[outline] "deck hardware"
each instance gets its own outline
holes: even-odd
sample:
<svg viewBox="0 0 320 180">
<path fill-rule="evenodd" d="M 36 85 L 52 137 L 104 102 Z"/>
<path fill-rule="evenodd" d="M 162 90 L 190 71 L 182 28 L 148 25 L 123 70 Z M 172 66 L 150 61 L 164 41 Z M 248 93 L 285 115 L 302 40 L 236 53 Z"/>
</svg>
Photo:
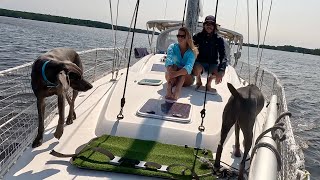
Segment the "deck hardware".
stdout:
<svg viewBox="0 0 320 180">
<path fill-rule="evenodd" d="M 155 114 L 155 111 L 154 111 L 150 110 L 152 111 L 147 111 L 148 114 Z"/>
<path fill-rule="evenodd" d="M 172 116 L 176 117 L 180 117 L 178 118 L 182 117 L 182 115 L 178 113 L 173 113 Z"/>
</svg>

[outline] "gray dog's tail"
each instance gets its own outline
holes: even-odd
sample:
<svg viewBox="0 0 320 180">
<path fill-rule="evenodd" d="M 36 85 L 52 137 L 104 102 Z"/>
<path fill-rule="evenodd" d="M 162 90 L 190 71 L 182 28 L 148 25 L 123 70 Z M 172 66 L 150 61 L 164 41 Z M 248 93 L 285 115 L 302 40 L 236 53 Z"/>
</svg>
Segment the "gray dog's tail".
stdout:
<svg viewBox="0 0 320 180">
<path fill-rule="evenodd" d="M 236 98 L 243 98 L 241 95 L 234 87 L 231 83 L 227 83 L 228 88 L 232 95 Z"/>
</svg>

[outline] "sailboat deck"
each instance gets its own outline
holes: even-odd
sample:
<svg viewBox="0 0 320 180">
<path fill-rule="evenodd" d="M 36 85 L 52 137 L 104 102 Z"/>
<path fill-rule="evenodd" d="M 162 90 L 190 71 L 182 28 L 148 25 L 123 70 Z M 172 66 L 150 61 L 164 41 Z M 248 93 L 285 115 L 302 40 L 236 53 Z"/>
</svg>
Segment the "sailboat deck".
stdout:
<svg viewBox="0 0 320 180">
<path fill-rule="evenodd" d="M 164 72 L 152 71 L 152 64 L 164 64 L 160 60 L 163 55 L 150 55 L 141 60 L 130 68 L 127 87 L 125 95 L 126 103 L 123 109 L 124 119 L 120 120 L 116 118 L 120 111 L 120 101 L 122 97 L 125 79 L 125 70 L 119 71 L 123 74 L 118 77 L 117 81 L 110 81 L 112 75 L 108 75 L 93 83 L 94 87 L 90 90 L 79 95 L 76 101 L 75 110 L 77 114 L 77 118 L 72 125 L 65 126 L 64 133 L 60 140 L 55 139 L 53 136 L 57 124 L 58 116 L 54 118 L 45 131 L 43 146 L 33 149 L 29 147 L 18 160 L 6 175 L 5 179 L 77 179 L 110 179 L 142 179 L 138 176 L 94 171 L 79 169 L 73 166 L 66 160 L 52 156 L 48 153 L 53 149 L 59 152 L 69 154 L 79 151 L 79 147 L 95 137 L 105 134 L 157 141 L 172 144 L 196 146 L 209 149 L 215 151 L 219 140 L 223 109 L 230 95 L 226 83 L 230 82 L 236 87 L 240 87 L 241 85 L 233 68 L 227 68 L 225 76 L 221 84 L 212 86 L 217 89 L 218 95 L 207 95 L 206 114 L 204 121 L 205 131 L 201 133 L 197 130 L 201 122 L 201 116 L 200 112 L 203 107 L 204 93 L 196 92 L 193 86 L 183 88 L 178 102 L 192 104 L 191 123 L 181 123 L 156 119 L 137 116 L 136 112 L 144 102 L 151 98 L 156 99 L 164 99 L 166 86 L 164 76 Z M 237 168 L 241 158 L 234 158 L 232 154 L 233 151 L 234 133 L 232 129 L 227 139 L 221 160 Z M 139 85 L 137 82 L 144 78 L 155 79 L 161 79 L 164 83 L 159 86 L 153 86 Z M 265 110 L 259 115 L 255 128 L 261 130 L 266 112 Z"/>
<path fill-rule="evenodd" d="M 120 101 L 123 95 L 124 79 L 124 74 L 115 86 L 114 91 L 108 103 L 106 112 L 99 118 L 98 127 L 96 131 L 96 135 L 109 134 L 120 136 L 135 137 L 139 139 L 154 140 L 166 143 L 182 145 L 187 145 L 215 149 L 217 144 L 216 142 L 219 138 L 220 130 L 221 126 L 223 109 L 230 95 L 226 85 L 227 78 L 221 84 L 212 86 L 217 89 L 217 95 L 207 94 L 206 103 L 206 114 L 204 120 L 205 131 L 200 134 L 198 128 L 201 123 L 202 118 L 200 113 L 203 108 L 204 98 L 204 93 L 195 91 L 195 86 L 183 87 L 181 93 L 180 97 L 177 102 L 191 105 L 191 123 L 182 123 L 152 118 L 142 117 L 136 115 L 137 110 L 149 99 L 154 99 L 163 100 L 166 93 L 166 82 L 163 71 L 151 71 L 155 63 L 159 68 L 162 64 L 164 70 L 164 63 L 160 61 L 162 55 L 155 55 L 145 59 L 145 61 L 141 60 L 140 64 L 136 64 L 134 68 L 130 71 L 127 83 L 127 87 L 125 95 L 126 103 L 123 109 L 124 119 L 118 121 L 116 118 L 120 111 Z M 139 85 L 138 82 L 144 78 L 162 80 L 163 84 L 157 86 Z M 203 78 L 203 83 L 207 82 Z"/>
</svg>

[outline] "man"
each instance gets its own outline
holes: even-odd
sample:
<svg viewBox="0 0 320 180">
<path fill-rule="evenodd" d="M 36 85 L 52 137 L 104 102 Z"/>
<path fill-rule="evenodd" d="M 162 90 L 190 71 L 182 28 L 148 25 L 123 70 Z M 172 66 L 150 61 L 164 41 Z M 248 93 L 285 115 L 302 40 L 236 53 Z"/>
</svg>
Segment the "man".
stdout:
<svg viewBox="0 0 320 180">
<path fill-rule="evenodd" d="M 203 25 L 203 30 L 193 36 L 194 44 L 198 47 L 199 53 L 193 68 L 193 73 L 196 77 L 196 84 L 198 89 L 202 84 L 201 79 L 201 75 L 204 71 L 208 71 L 209 75 L 207 82 L 207 87 L 208 91 L 216 92 L 216 90 L 211 87 L 211 82 L 215 77 L 215 83 L 218 84 L 221 82 L 224 75 L 224 72 L 227 65 L 227 62 L 225 50 L 224 41 L 222 37 L 218 36 L 217 31 L 217 27 L 215 17 L 210 15 L 205 18 Z"/>
</svg>

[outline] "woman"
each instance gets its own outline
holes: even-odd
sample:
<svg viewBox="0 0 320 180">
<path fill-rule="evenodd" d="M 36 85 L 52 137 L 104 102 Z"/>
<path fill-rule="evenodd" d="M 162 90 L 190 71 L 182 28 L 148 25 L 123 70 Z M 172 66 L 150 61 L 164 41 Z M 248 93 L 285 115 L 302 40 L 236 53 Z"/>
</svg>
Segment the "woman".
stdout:
<svg viewBox="0 0 320 180">
<path fill-rule="evenodd" d="M 166 74 L 167 86 L 167 92 L 165 98 L 172 100 L 176 100 L 179 98 L 182 86 L 189 86 L 193 84 L 194 80 L 193 76 L 191 74 L 193 67 L 198 51 L 194 44 L 190 34 L 187 28 L 181 27 L 178 31 L 177 38 L 179 43 L 174 43 L 169 46 L 167 52 L 167 56 L 165 64 L 167 70 Z M 175 88 L 173 91 L 173 86 Z"/>
</svg>

